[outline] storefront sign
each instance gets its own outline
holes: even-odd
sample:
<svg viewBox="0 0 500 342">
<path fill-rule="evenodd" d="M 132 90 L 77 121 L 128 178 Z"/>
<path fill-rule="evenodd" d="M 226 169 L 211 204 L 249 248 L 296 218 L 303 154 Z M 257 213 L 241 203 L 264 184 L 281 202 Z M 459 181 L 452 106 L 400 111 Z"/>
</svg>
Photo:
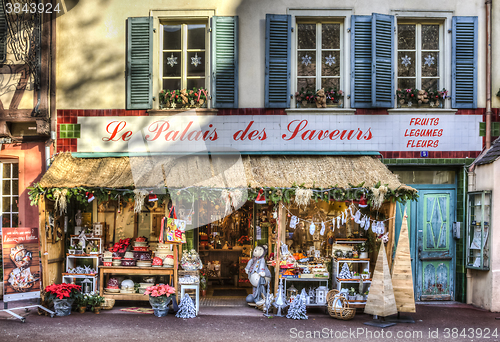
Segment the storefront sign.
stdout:
<svg viewBox="0 0 500 342">
<path fill-rule="evenodd" d="M 77 141 L 77 152 L 194 152 L 207 150 L 234 150 L 239 152 L 304 151 L 480 151 L 482 145 L 478 130 L 482 115 L 427 115 L 299 115 L 243 116 L 198 116 L 180 115 L 164 117 L 79 117 L 78 122 L 81 126 L 81 136 Z"/>
<path fill-rule="evenodd" d="M 3 275 L 4 295 L 4 301 L 10 301 L 21 300 L 40 297 L 40 274 L 38 228 L 2 228 Z"/>
</svg>

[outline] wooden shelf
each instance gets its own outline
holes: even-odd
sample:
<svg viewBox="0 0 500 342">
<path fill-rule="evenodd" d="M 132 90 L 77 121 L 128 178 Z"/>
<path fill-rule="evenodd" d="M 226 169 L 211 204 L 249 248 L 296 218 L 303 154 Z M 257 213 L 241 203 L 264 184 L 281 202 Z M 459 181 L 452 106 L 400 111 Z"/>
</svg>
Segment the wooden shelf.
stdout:
<svg viewBox="0 0 500 342">
<path fill-rule="evenodd" d="M 358 258 L 338 258 L 335 260 L 340 261 L 370 261 L 370 259 L 368 258 L 364 259 Z"/>
<path fill-rule="evenodd" d="M 62 273 L 63 276 L 82 276 L 93 277 L 98 276 L 98 273 L 92 274 L 87 274 L 71 273 Z"/>
<path fill-rule="evenodd" d="M 104 292 L 103 296 L 107 298 L 114 299 L 122 300 L 143 301 L 147 301 L 149 300 L 149 296 L 143 294 L 137 293 L 130 293 L 126 294 L 116 293 L 108 293 Z"/>
<path fill-rule="evenodd" d="M 340 238 L 335 240 L 335 243 L 340 244 L 357 243 L 361 243 L 367 241 L 367 238 Z"/>
</svg>

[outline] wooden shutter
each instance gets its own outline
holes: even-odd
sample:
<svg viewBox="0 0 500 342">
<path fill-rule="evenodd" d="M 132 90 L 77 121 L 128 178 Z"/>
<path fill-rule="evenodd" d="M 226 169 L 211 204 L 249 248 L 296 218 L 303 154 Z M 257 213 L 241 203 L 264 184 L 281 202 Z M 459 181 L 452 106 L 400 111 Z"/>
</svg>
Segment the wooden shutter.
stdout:
<svg viewBox="0 0 500 342">
<path fill-rule="evenodd" d="M 265 58 L 266 56 L 265 75 L 265 108 L 288 108 L 290 104 L 290 94 L 291 56 L 290 52 L 291 32 L 291 15 L 279 15 L 267 14 L 266 19 Z"/>
<path fill-rule="evenodd" d="M 451 90 L 452 94 L 452 108 L 477 108 L 477 23 L 477 17 L 453 17 L 452 22 L 452 86 Z"/>
<path fill-rule="evenodd" d="M 363 16 L 355 15 L 351 17 L 351 108 L 368 108 L 372 106 L 372 16 Z"/>
<path fill-rule="evenodd" d="M 4 1 L 0 0 L 0 63 L 1 63 L 5 62 L 6 56 L 6 49 L 7 45 L 6 41 L 8 28 L 7 27 L 6 17 L 4 5 Z"/>
<path fill-rule="evenodd" d="M 231 17 L 215 16 L 212 19 L 212 62 L 213 60 L 212 94 L 213 104 L 215 108 L 238 108 L 238 16 Z"/>
<path fill-rule="evenodd" d="M 394 16 L 374 13 L 372 17 L 372 60 L 373 64 L 372 75 L 372 107 L 380 107 L 387 108 L 394 107 L 394 99 L 395 95 L 394 86 L 394 68 L 393 55 L 395 28 L 394 23 Z"/>
<path fill-rule="evenodd" d="M 153 29 L 153 17 L 135 17 L 127 19 L 127 55 L 126 78 L 126 103 L 127 109 L 148 109 L 152 108 L 152 63 Z"/>
</svg>

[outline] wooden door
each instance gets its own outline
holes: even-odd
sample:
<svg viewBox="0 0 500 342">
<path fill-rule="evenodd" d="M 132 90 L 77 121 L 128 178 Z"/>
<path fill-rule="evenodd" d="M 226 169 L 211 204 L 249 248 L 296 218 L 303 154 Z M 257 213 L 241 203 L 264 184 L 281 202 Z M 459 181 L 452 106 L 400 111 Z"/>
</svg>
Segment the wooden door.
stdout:
<svg viewBox="0 0 500 342">
<path fill-rule="evenodd" d="M 451 227 L 455 216 L 455 190 L 423 190 L 419 192 L 420 197 L 418 201 L 417 210 L 418 217 L 417 228 L 417 250 L 418 256 L 417 265 L 417 298 L 423 301 L 434 300 L 454 300 L 455 249 L 455 245 L 452 235 Z"/>
</svg>

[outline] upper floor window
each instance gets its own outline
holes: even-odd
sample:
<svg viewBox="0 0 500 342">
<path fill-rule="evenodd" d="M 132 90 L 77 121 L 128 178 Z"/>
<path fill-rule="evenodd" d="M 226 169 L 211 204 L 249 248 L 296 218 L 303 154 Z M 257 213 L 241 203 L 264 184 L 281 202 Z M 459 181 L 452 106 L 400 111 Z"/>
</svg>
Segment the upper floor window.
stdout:
<svg viewBox="0 0 500 342">
<path fill-rule="evenodd" d="M 168 89 L 172 90 L 179 89 L 205 88 L 207 57 L 206 51 L 207 33 L 207 24 L 199 22 L 195 23 L 163 24 L 162 36 L 162 81 L 163 89 Z"/>
<path fill-rule="evenodd" d="M 397 27 L 398 31 L 397 42 L 398 51 L 397 56 L 397 73 L 398 71 L 397 86 L 400 89 L 406 89 L 441 90 L 443 87 L 441 80 L 442 79 L 443 33 L 442 25 L 438 23 L 407 23 L 399 21 Z"/>
<path fill-rule="evenodd" d="M 331 88 L 340 89 L 341 51 L 341 23 L 299 23 L 297 25 L 297 78 L 296 87 L 297 91 L 304 89 L 315 91 L 322 88 L 328 89 Z"/>
</svg>

